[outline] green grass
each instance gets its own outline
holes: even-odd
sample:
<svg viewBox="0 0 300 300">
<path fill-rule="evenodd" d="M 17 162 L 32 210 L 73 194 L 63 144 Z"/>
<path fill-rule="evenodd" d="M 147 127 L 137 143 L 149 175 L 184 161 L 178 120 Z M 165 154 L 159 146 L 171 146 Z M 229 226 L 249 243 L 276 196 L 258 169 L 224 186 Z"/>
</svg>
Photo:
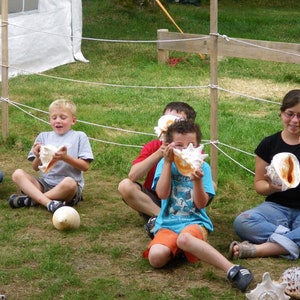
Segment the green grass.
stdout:
<svg viewBox="0 0 300 300">
<path fill-rule="evenodd" d="M 34 139 L 40 131 L 50 130 L 49 126 L 13 107 L 9 106 L 9 137 L 0 144 L 1 169 L 6 177 L 1 185 L 0 218 L 1 265 L 0 288 L 10 299 L 173 299 L 245 299 L 244 295 L 229 286 L 222 272 L 200 262 L 194 266 L 177 261 L 162 270 L 154 270 L 140 256 L 149 241 L 142 228 L 143 221 L 121 201 L 117 191 L 118 182 L 127 175 L 132 161 L 138 153 L 142 145 L 153 138 L 154 128 L 165 104 L 174 100 L 186 101 L 197 110 L 197 121 L 201 126 L 205 140 L 210 140 L 210 102 L 209 89 L 161 89 L 106 86 L 71 82 L 32 75 L 13 78 L 9 80 L 9 98 L 37 109 L 47 110 L 50 103 L 55 99 L 64 97 L 73 99 L 78 107 L 78 119 L 92 124 L 77 123 L 74 128 L 85 132 L 97 141 L 91 141 L 95 158 L 90 170 L 85 175 L 84 201 L 77 206 L 81 217 L 81 226 L 77 231 L 59 232 L 53 228 L 50 214 L 43 208 L 11 210 L 7 204 L 7 198 L 17 190 L 9 177 L 16 168 L 23 168 L 33 173 L 26 157 Z M 205 86 L 209 84 L 209 61 L 200 59 L 197 54 L 171 53 L 172 57 L 181 57 L 182 61 L 175 67 L 158 64 L 155 44 L 113 43 L 83 40 L 82 52 L 91 63 L 74 63 L 50 70 L 45 74 L 91 82 L 139 86 Z M 222 0 L 219 4 L 219 33 L 235 37 L 287 42 L 299 42 L 300 22 L 300 1 L 245 1 Z M 120 1 L 83 1 L 83 37 L 130 40 L 156 40 L 156 29 L 167 28 L 171 31 L 177 31 L 160 9 L 127 8 L 120 5 Z M 218 138 L 221 143 L 252 153 L 259 142 L 263 137 L 281 129 L 281 123 L 278 117 L 279 106 L 223 92 L 219 92 Z M 263 201 L 263 197 L 256 195 L 253 188 L 253 175 L 220 153 L 218 157 L 218 194 L 208 211 L 215 226 L 215 230 L 209 241 L 226 256 L 229 242 L 236 238 L 231 224 L 238 213 Z M 300 87 L 299 65 L 226 58 L 219 62 L 219 85 L 227 89 L 279 102 L 289 89 Z M 185 33 L 209 34 L 209 1 L 203 1 L 201 7 L 186 5 L 168 4 L 167 9 Z M 268 270 L 276 281 L 284 270 L 293 263 L 276 257 L 239 261 L 254 271 L 255 279 L 254 285 L 261 281 L 262 274 Z M 228 155 L 250 170 L 254 168 L 254 157 L 220 145 Z M 145 135 L 109 129 L 102 126 L 108 126 L 151 134 Z M 32 115 L 47 120 L 47 115 L 29 108 Z M 210 147 L 206 144 L 205 151 L 210 154 Z"/>
</svg>

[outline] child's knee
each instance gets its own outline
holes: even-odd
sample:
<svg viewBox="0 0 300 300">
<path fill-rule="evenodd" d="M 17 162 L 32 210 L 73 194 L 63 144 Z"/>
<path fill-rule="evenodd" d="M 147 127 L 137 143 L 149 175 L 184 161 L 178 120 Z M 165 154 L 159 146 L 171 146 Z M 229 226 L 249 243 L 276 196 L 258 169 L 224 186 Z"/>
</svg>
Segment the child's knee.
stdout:
<svg viewBox="0 0 300 300">
<path fill-rule="evenodd" d="M 17 182 L 19 178 L 23 178 L 24 177 L 24 173 L 26 173 L 21 169 L 17 169 L 13 172 L 12 176 L 12 180 L 15 182 Z"/>
<path fill-rule="evenodd" d="M 119 191 L 121 195 L 126 194 L 128 190 L 128 183 L 129 179 L 125 178 L 127 179 L 122 180 L 119 184 L 118 187 L 118 191 Z"/>
<path fill-rule="evenodd" d="M 180 233 L 177 239 L 177 246 L 181 249 L 185 249 L 187 246 L 189 241 L 189 237 L 192 236 L 188 233 L 184 232 L 185 233 Z"/>
<path fill-rule="evenodd" d="M 163 245 L 153 245 L 150 249 L 148 257 L 150 265 L 155 268 L 160 268 L 164 266 L 171 258 L 171 252 L 169 248 Z"/>
<path fill-rule="evenodd" d="M 65 177 L 63 181 L 61 182 L 66 189 L 71 190 L 76 190 L 78 185 L 76 181 L 71 177 Z"/>
<path fill-rule="evenodd" d="M 129 197 L 133 194 L 136 193 L 137 188 L 137 184 L 132 182 L 130 179 L 126 178 L 120 182 L 118 186 L 118 190 L 122 196 L 123 197 Z"/>
</svg>

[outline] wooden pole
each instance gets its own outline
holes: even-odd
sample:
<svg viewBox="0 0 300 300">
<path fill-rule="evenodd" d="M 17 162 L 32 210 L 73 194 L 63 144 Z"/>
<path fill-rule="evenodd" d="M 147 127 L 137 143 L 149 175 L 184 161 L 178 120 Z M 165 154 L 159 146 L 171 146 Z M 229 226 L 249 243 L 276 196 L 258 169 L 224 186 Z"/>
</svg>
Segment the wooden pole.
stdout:
<svg viewBox="0 0 300 300">
<path fill-rule="evenodd" d="M 4 100 L 8 99 L 8 0 L 2 0 L 2 132 L 3 140 L 5 141 L 7 137 L 8 131 L 8 103 Z"/>
<path fill-rule="evenodd" d="M 218 82 L 218 36 L 216 35 L 218 32 L 218 0 L 210 0 L 210 63 L 210 101 L 211 105 L 210 110 L 210 139 L 213 143 L 218 141 L 218 88 L 217 90 Z M 218 180 L 218 150 L 212 143 L 210 149 L 211 155 L 210 164 L 211 166 L 213 179 L 216 185 Z"/>
</svg>

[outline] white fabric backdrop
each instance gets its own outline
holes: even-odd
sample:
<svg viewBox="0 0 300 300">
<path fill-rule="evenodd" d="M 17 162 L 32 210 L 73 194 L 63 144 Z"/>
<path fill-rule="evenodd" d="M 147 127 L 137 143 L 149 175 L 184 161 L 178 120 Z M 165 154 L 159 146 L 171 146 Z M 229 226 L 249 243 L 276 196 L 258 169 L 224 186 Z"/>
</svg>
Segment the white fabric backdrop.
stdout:
<svg viewBox="0 0 300 300">
<path fill-rule="evenodd" d="M 82 5 L 81 0 L 39 0 L 38 10 L 22 13 L 9 14 L 8 19 L 9 24 L 15 24 L 8 26 L 8 44 L 9 64 L 12 68 L 9 68 L 9 77 L 28 72 L 42 72 L 64 64 L 71 63 L 77 60 L 88 62 L 84 57 L 81 51 L 82 23 Z"/>
</svg>

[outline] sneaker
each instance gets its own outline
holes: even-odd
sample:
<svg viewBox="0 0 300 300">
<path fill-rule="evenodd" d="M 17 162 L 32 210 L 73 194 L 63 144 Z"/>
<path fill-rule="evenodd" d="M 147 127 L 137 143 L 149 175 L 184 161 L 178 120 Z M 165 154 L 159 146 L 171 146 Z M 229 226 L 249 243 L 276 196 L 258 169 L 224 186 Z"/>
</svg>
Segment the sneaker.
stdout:
<svg viewBox="0 0 300 300">
<path fill-rule="evenodd" d="M 251 272 L 246 268 L 242 266 L 238 265 L 233 265 L 235 266 L 231 267 L 227 273 L 227 278 L 231 283 L 233 286 L 237 288 L 243 292 L 245 292 L 247 288 L 253 279 L 253 276 Z"/>
<path fill-rule="evenodd" d="M 65 205 L 64 202 L 53 200 L 52 200 L 47 204 L 47 208 L 49 212 L 53 213 L 58 209 L 61 207 L 63 207 Z"/>
<path fill-rule="evenodd" d="M 150 217 L 148 221 L 144 226 L 144 228 L 150 238 L 153 239 L 154 237 L 154 233 L 156 218 L 157 218 L 155 215 L 154 217 Z"/>
<path fill-rule="evenodd" d="M 12 195 L 11 195 L 8 201 L 10 206 L 13 208 L 28 207 L 34 206 L 37 204 L 31 198 L 26 195 L 20 195 L 14 194 Z"/>
</svg>

